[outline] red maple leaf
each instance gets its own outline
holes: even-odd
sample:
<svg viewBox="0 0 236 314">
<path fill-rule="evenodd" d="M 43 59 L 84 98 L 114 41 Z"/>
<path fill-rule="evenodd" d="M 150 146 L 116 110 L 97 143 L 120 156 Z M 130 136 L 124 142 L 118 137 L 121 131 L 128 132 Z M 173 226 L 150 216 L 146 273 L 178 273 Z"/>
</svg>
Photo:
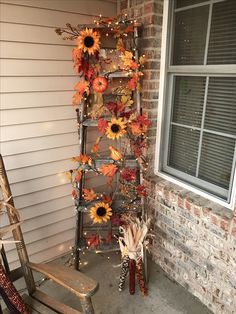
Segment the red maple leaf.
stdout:
<svg viewBox="0 0 236 314">
<path fill-rule="evenodd" d="M 108 123 L 105 119 L 101 118 L 98 120 L 98 129 L 101 134 L 105 134 L 104 133 L 108 125 Z"/>
<path fill-rule="evenodd" d="M 134 169 L 130 168 L 124 168 L 121 173 L 122 178 L 126 180 L 127 181 L 135 181 L 136 179 L 136 173 L 137 169 L 135 167 Z"/>
</svg>

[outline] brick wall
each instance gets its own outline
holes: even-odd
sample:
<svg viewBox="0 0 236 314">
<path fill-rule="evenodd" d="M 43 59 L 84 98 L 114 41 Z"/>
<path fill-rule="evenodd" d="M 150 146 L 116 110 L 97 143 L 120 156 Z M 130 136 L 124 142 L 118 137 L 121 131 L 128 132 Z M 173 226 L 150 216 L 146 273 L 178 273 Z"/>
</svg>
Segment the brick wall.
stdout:
<svg viewBox="0 0 236 314">
<path fill-rule="evenodd" d="M 236 209 L 234 212 L 207 200 L 191 192 L 158 177 L 153 175 L 153 163 L 156 132 L 155 128 L 156 124 L 158 103 L 159 72 L 160 66 L 163 0 L 121 0 L 121 10 L 144 24 L 140 40 L 141 52 L 147 56 L 147 62 L 143 84 L 142 106 L 154 123 L 149 135 L 150 141 L 149 155 L 152 156 L 149 166 L 149 172 L 144 181 L 149 193 L 147 210 L 150 216 L 154 218 L 152 228 L 155 234 L 155 238 L 152 245 L 152 254 L 154 261 L 162 267 L 170 277 L 182 285 L 211 309 L 216 314 L 231 314 L 236 313 Z"/>
</svg>

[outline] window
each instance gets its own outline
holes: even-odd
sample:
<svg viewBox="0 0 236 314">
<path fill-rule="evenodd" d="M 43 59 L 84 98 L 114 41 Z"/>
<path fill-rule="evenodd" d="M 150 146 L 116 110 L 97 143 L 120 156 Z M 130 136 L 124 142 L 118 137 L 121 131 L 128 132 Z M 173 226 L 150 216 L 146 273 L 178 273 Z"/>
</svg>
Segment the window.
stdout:
<svg viewBox="0 0 236 314">
<path fill-rule="evenodd" d="M 218 199 L 226 204 L 232 202 L 232 192 L 234 184 L 236 155 L 236 0 L 176 0 L 168 2 L 168 19 L 164 31 L 167 38 L 165 60 L 162 66 L 162 74 L 164 74 L 162 102 L 162 124 L 159 150 L 158 172 L 174 178 L 193 189 L 215 200 Z"/>
</svg>

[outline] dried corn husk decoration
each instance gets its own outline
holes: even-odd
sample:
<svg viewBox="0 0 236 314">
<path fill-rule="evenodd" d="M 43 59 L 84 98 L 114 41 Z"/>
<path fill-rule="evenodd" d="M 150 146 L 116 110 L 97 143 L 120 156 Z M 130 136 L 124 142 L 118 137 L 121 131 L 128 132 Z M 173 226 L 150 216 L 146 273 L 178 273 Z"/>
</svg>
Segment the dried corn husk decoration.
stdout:
<svg viewBox="0 0 236 314">
<path fill-rule="evenodd" d="M 143 254 L 144 246 L 147 242 L 145 240 L 148 234 L 148 229 L 149 219 L 146 223 L 144 220 L 134 219 L 129 218 L 126 225 L 125 225 L 120 228 L 123 236 L 119 238 L 119 242 L 121 247 L 121 252 L 124 252 L 126 250 L 130 260 L 129 262 L 130 268 L 130 292 L 132 295 L 135 291 L 135 269 L 137 272 L 138 279 L 140 290 L 143 295 L 147 295 L 147 289 L 144 278 L 142 267 Z"/>
<path fill-rule="evenodd" d="M 127 255 L 122 258 L 121 271 L 119 281 L 119 291 L 122 291 L 124 288 L 125 281 L 129 268 L 129 256 Z"/>
<path fill-rule="evenodd" d="M 130 259 L 129 262 L 129 291 L 131 295 L 135 294 L 135 275 L 136 265 L 136 261 L 134 259 Z"/>
<path fill-rule="evenodd" d="M 136 271 L 139 285 L 141 293 L 142 293 L 144 297 L 145 296 L 147 295 L 147 289 L 144 276 L 143 273 L 143 269 L 142 260 L 139 260 L 136 264 Z"/>
</svg>

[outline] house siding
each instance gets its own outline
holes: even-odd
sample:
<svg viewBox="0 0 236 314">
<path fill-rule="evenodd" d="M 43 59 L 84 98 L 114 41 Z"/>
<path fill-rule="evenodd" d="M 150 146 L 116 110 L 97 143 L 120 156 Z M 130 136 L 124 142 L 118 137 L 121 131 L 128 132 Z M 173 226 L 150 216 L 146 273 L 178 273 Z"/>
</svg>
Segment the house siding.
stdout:
<svg viewBox="0 0 236 314">
<path fill-rule="evenodd" d="M 75 212 L 71 195 L 71 184 L 63 173 L 74 167 L 70 158 L 78 154 L 78 141 L 76 115 L 71 103 L 73 88 L 78 79 L 73 70 L 73 65 L 71 59 L 71 53 L 74 43 L 70 41 L 64 41 L 54 31 L 55 27 L 63 26 L 68 22 L 74 25 L 92 23 L 95 15 L 111 16 L 116 15 L 117 6 L 116 1 L 108 0 L 102 1 L 96 0 L 84 1 L 62 0 L 58 1 L 44 0 L 7 0 L 0 2 L 1 19 L 0 24 L 1 34 L 0 59 L 1 77 L 1 148 L 16 207 L 20 209 L 21 218 L 24 222 L 22 227 L 24 234 L 30 259 L 37 262 L 49 260 L 68 252 L 74 241 Z M 13 245 L 7 245 L 6 248 L 11 268 L 18 267 L 17 255 Z M 7 222 L 6 217 L 1 220 L 2 225 Z"/>
<path fill-rule="evenodd" d="M 140 41 L 141 52 L 147 56 L 147 61 L 143 84 L 142 106 L 153 122 L 149 135 L 150 143 L 149 156 L 151 156 L 148 171 L 145 175 L 144 183 L 148 189 L 147 210 L 152 222 L 152 230 L 155 235 L 151 248 L 152 257 L 155 262 L 160 265 L 170 278 L 182 285 L 211 309 L 216 314 L 231 314 L 236 313 L 236 234 L 236 209 L 233 211 L 210 201 L 159 177 L 154 175 L 154 155 L 155 151 L 157 110 L 158 110 L 162 27 L 163 9 L 163 0 L 120 0 L 120 7 L 123 12 L 143 23 L 143 29 Z"/>
</svg>

